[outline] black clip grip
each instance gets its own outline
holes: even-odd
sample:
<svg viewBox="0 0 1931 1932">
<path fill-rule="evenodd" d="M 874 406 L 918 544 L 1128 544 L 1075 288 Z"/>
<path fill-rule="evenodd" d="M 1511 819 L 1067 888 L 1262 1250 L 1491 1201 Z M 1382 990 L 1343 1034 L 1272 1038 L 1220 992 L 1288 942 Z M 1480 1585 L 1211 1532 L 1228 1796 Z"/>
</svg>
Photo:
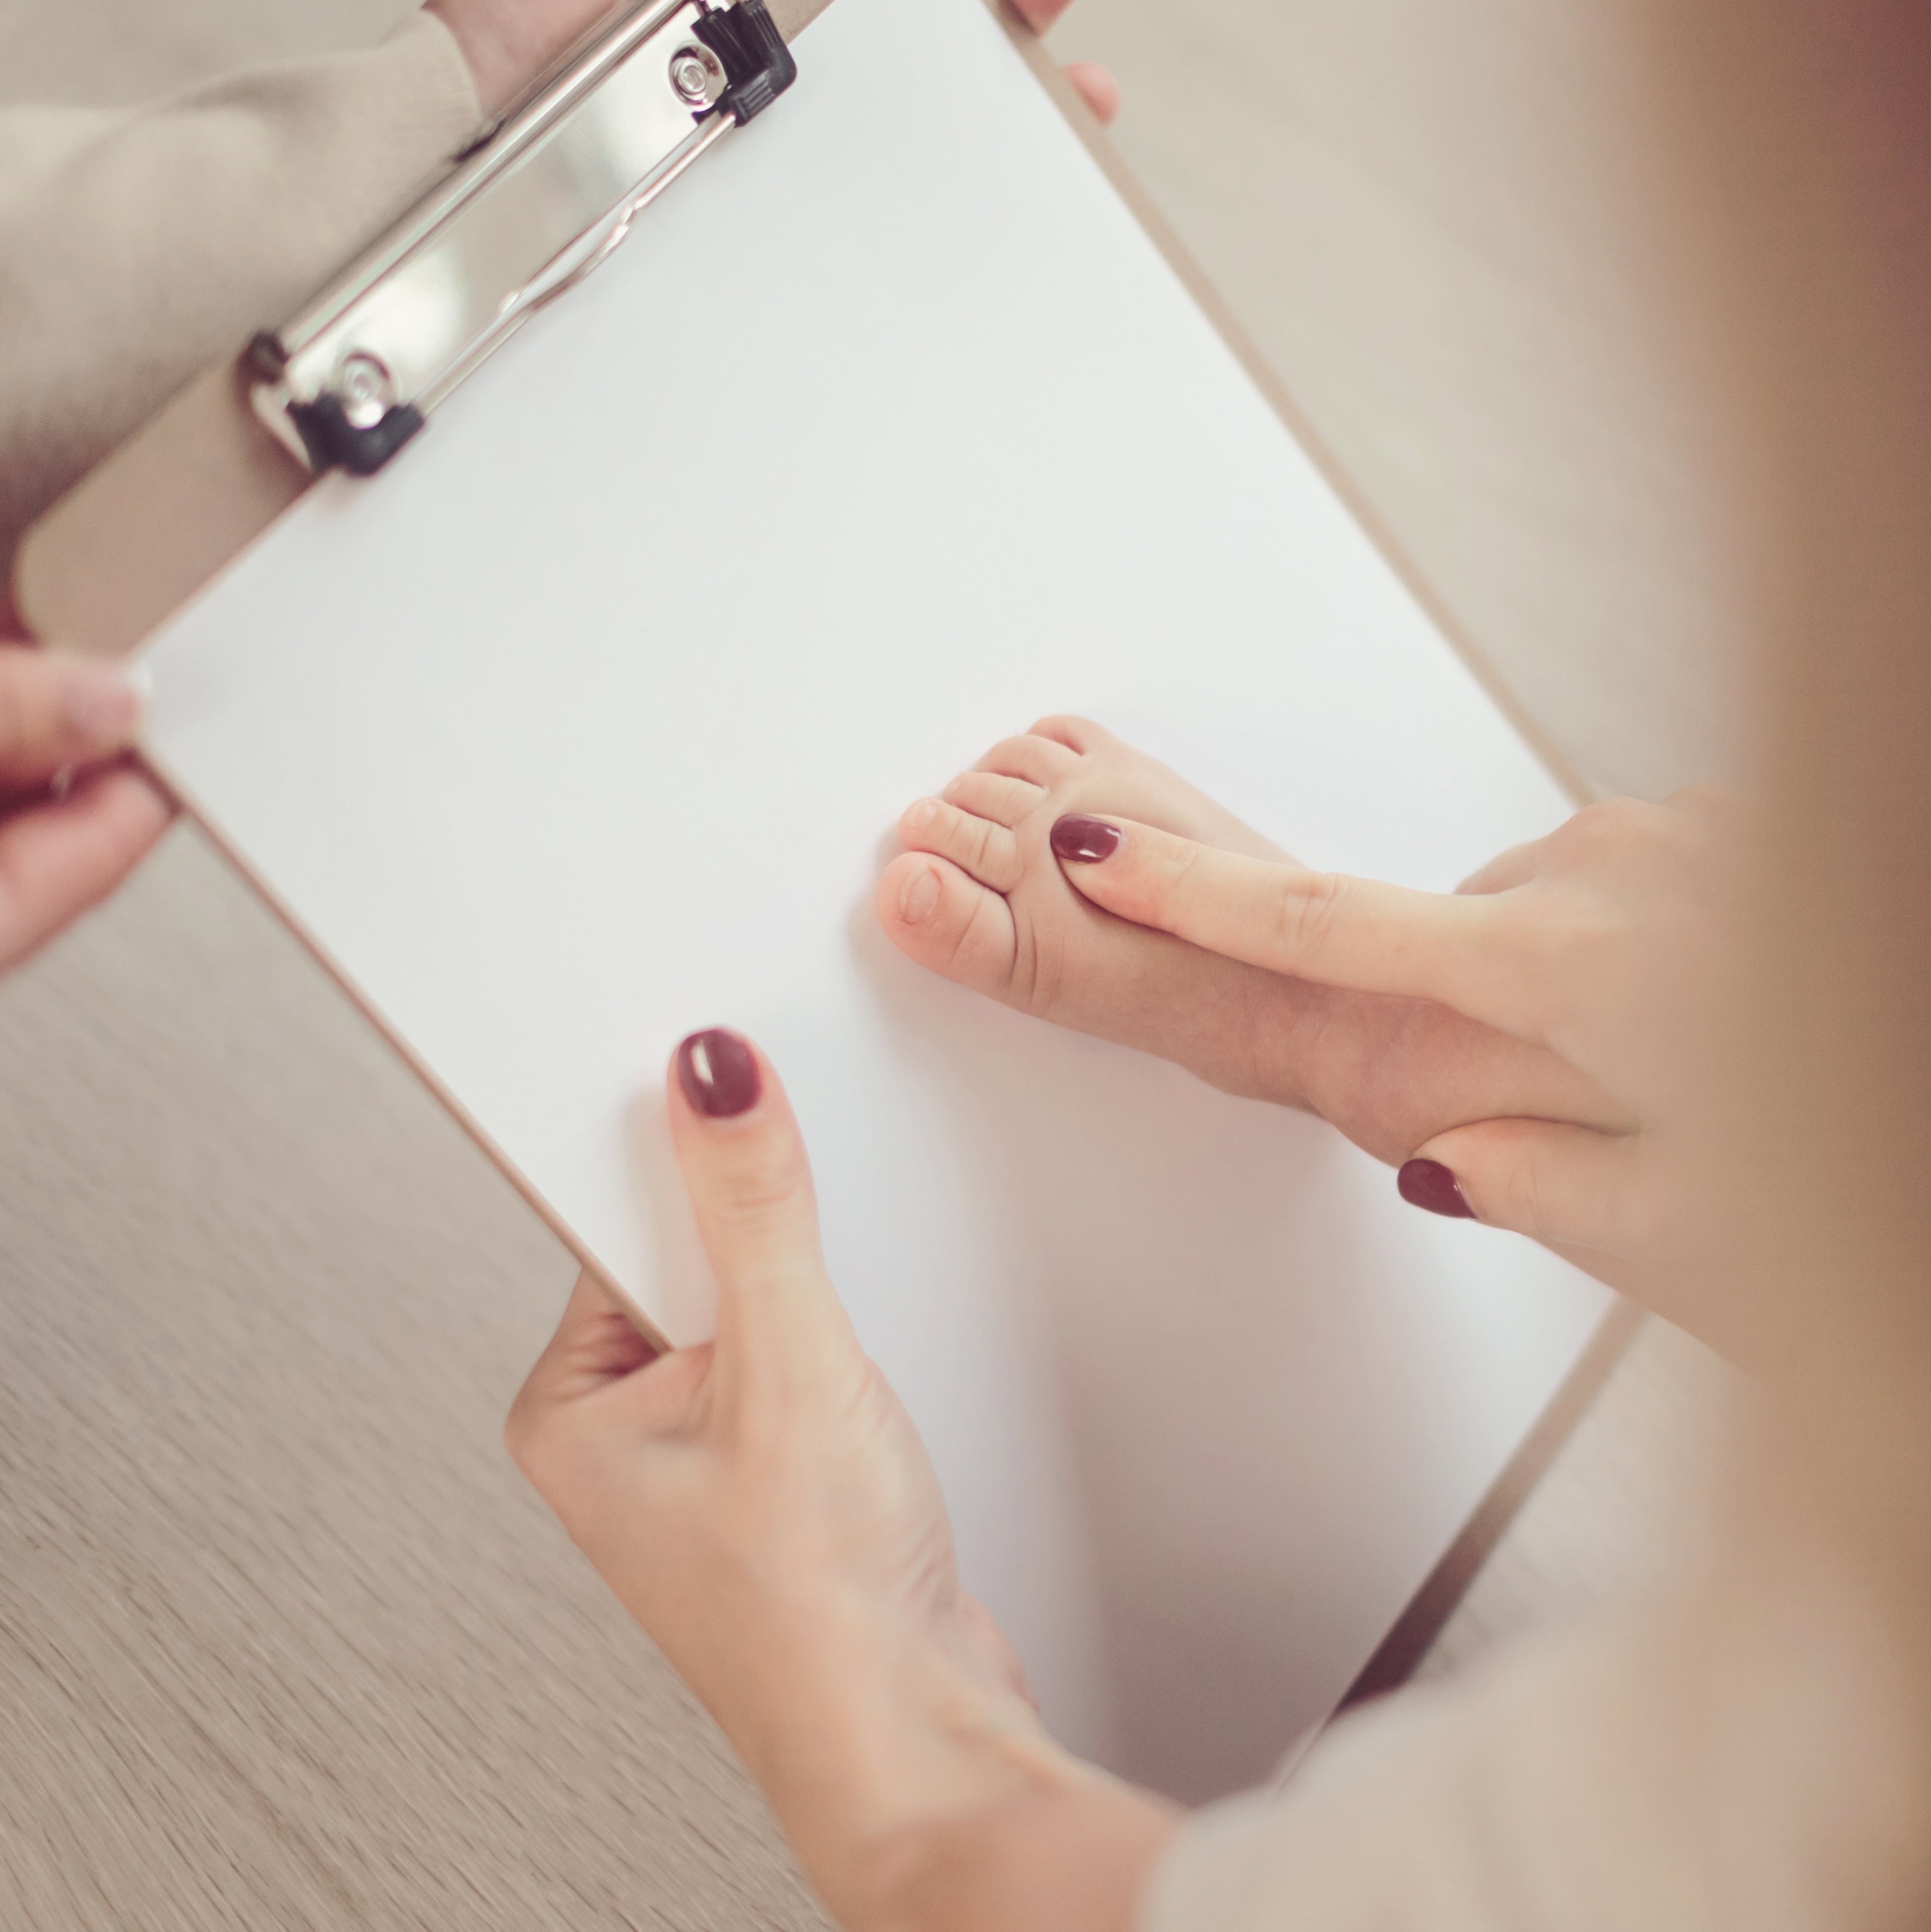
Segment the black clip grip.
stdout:
<svg viewBox="0 0 1931 1932">
<path fill-rule="evenodd" d="M 326 393 L 312 402 L 290 404 L 288 412 L 308 453 L 311 466 L 318 475 L 335 466 L 355 476 L 369 476 L 381 469 L 397 452 L 425 426 L 425 417 L 415 405 L 403 403 L 391 405 L 376 422 L 364 426 L 351 423 L 340 398 Z"/>
<path fill-rule="evenodd" d="M 308 402 L 288 401 L 286 412 L 299 434 L 312 472 L 319 476 L 336 466 L 358 477 L 372 475 L 426 425 L 426 418 L 413 404 L 391 404 L 375 422 L 360 425 L 350 421 L 340 398 L 325 393 Z M 256 333 L 242 356 L 243 367 L 256 379 L 271 384 L 281 381 L 288 360 L 278 337 L 271 331 Z"/>
<path fill-rule="evenodd" d="M 735 0 L 733 5 L 706 10 L 692 25 L 691 32 L 717 58 L 726 73 L 726 88 L 701 118 L 722 111 L 741 125 L 762 112 L 796 81 L 797 65 L 763 0 Z M 423 412 L 412 403 L 394 403 L 372 423 L 352 422 L 341 398 L 325 392 L 310 401 L 288 401 L 285 406 L 316 474 L 337 467 L 359 478 L 373 475 L 426 425 Z M 245 358 L 256 375 L 269 382 L 280 382 L 287 360 L 278 338 L 265 332 L 255 337 Z"/>
<path fill-rule="evenodd" d="M 726 71 L 727 86 L 712 111 L 729 112 L 740 126 L 760 112 L 791 86 L 798 74 L 795 60 L 770 16 L 764 0 L 738 0 L 729 9 L 709 11 L 693 23 L 692 32 L 718 57 Z"/>
</svg>

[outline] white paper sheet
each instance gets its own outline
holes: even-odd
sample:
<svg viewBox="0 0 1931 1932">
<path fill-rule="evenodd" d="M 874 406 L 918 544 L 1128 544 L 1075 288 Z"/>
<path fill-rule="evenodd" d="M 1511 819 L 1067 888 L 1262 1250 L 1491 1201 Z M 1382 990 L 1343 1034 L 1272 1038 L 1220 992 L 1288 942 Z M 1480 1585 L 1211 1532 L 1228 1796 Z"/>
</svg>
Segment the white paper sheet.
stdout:
<svg viewBox="0 0 1931 1932">
<path fill-rule="evenodd" d="M 1042 712 L 1086 710 L 1165 758 L 1310 861 L 1435 887 L 1562 817 L 1565 803 L 1273 416 L 975 0 L 841 0 L 802 39 L 796 89 L 667 194 L 611 263 L 486 366 L 381 478 L 322 484 L 154 644 L 151 754 L 600 1262 L 678 1340 L 709 1319 L 660 1156 L 661 1067 L 685 1030 L 725 1022 L 755 1034 L 784 1070 L 811 1142 L 832 1264 L 862 1334 L 924 1430 L 954 1510 L 965 1575 L 1013 1633 L 1062 1735 L 1105 1761 L 1191 1797 L 1250 1779 L 1339 1696 L 1522 1438 L 1600 1317 L 1600 1292 L 1526 1244 L 1404 1207 L 1388 1174 L 1315 1121 L 1213 1094 L 1173 1067 L 1018 1017 L 914 970 L 873 928 L 870 888 L 899 811 Z"/>
</svg>

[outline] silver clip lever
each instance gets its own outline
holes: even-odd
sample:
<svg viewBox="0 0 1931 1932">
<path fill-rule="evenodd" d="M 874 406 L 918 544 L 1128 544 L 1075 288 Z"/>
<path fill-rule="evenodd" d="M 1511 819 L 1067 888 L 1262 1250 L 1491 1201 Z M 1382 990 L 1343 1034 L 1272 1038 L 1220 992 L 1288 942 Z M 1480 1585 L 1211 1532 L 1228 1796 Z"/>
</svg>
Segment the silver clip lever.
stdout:
<svg viewBox="0 0 1931 1932">
<path fill-rule="evenodd" d="M 296 316 L 250 345 L 251 401 L 264 424 L 310 470 L 373 474 L 416 433 L 448 393 L 543 305 L 582 280 L 618 248 L 644 207 L 731 129 L 760 113 L 795 79 L 796 67 L 762 0 L 646 0 L 575 49 L 442 181 Z"/>
</svg>

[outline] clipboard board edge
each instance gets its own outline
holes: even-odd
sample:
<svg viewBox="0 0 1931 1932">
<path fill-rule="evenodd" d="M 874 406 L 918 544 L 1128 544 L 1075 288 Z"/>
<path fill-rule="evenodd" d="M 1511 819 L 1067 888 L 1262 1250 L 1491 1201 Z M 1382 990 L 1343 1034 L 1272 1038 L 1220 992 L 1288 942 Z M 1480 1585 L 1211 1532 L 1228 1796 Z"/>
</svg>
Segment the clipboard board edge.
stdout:
<svg viewBox="0 0 1931 1932">
<path fill-rule="evenodd" d="M 1355 1678 L 1328 1721 L 1406 1683 L 1450 1620 L 1488 1559 L 1651 1316 L 1638 1305 L 1618 1295 L 1612 1303 L 1575 1363 L 1504 1468 Z"/>
<path fill-rule="evenodd" d="M 661 1352 L 670 1352 L 673 1346 L 659 1328 L 623 1288 L 609 1270 L 560 1216 L 505 1150 L 379 1009 L 345 974 L 301 919 L 255 870 L 191 794 L 144 753 L 139 760 L 144 772 L 277 920 L 505 1180 L 574 1260 L 618 1302 L 645 1340 Z"/>
</svg>

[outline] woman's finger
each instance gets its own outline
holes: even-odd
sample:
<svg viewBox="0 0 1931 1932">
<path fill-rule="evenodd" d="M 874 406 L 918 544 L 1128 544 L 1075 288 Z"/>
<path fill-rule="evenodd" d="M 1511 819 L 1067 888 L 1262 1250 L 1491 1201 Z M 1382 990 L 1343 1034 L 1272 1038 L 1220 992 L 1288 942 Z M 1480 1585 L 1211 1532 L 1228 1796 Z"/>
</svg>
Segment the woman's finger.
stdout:
<svg viewBox="0 0 1931 1932">
<path fill-rule="evenodd" d="M 1034 32 L 1043 34 L 1065 13 L 1072 0 L 1012 0 L 1015 11 Z"/>
<path fill-rule="evenodd" d="M 1540 1120 L 1495 1120 L 1458 1128 L 1431 1139 L 1401 1169 L 1397 1180 L 1404 1198 L 1429 1211 L 1506 1228 L 1567 1252 L 1584 1267 L 1600 1255 L 1606 1262 L 1639 1256 L 1651 1233 L 1641 1142 L 1636 1139 Z"/>
<path fill-rule="evenodd" d="M 586 1554 L 614 1580 L 608 1498 L 636 1472 L 637 1452 L 671 1436 L 688 1436 L 703 1414 L 704 1386 L 712 1352 L 709 1345 L 661 1355 L 637 1330 L 614 1297 L 586 1272 L 579 1277 L 554 1335 L 527 1376 L 504 1423 L 504 1442 L 512 1460 L 551 1507 Z M 628 1511 L 622 1513 L 618 1546 L 636 1533 Z"/>
<path fill-rule="evenodd" d="M 1122 98 L 1120 85 L 1109 68 L 1093 62 L 1077 62 L 1067 64 L 1063 70 L 1067 80 L 1102 126 L 1111 126 L 1119 114 Z"/>
<path fill-rule="evenodd" d="M 553 1336 L 530 1372 L 523 1400 L 541 1406 L 574 1400 L 631 1374 L 654 1360 L 658 1354 L 608 1290 L 587 1272 L 580 1274 Z"/>
<path fill-rule="evenodd" d="M 797 1125 L 775 1072 L 754 1045 L 735 1032 L 714 1028 L 688 1036 L 673 1054 L 670 1079 L 672 1134 L 701 1238 L 719 1288 L 719 1346 L 795 1357 L 844 1327 L 844 1316 L 823 1268 L 810 1168 Z"/>
<path fill-rule="evenodd" d="M 1051 842 L 1068 878 L 1086 898 L 1121 916 L 1177 935 L 1207 950 L 1276 972 L 1357 991 L 1433 999 L 1509 1032 L 1535 1039 L 1507 952 L 1506 932 L 1491 898 L 1431 894 L 1257 859 L 1207 846 L 1127 820 L 1068 815 L 1054 826 Z"/>
<path fill-rule="evenodd" d="M 553 1336 L 531 1369 L 512 1406 L 505 1425 L 505 1442 L 513 1460 L 535 1482 L 546 1473 L 549 1448 L 574 1406 L 643 1366 L 654 1352 L 604 1288 L 586 1272 L 580 1275 Z"/>
<path fill-rule="evenodd" d="M 44 785 L 64 769 L 98 763 L 128 748 L 140 722 L 142 702 L 138 689 L 118 666 L 94 660 L 55 656 L 23 644 L 0 646 L 0 788 L 20 791 Z"/>
<path fill-rule="evenodd" d="M 65 797 L 20 810 L 0 822 L 0 972 L 19 963 L 115 886 L 156 842 L 169 820 L 169 806 L 145 779 L 131 770 L 118 769 L 85 777 Z"/>
<path fill-rule="evenodd" d="M 1492 859 L 1462 881 L 1455 890 L 1463 895 L 1487 895 L 1510 890 L 1528 884 L 1541 874 L 1546 858 L 1546 839 L 1538 839 L 1510 848 Z"/>
</svg>

